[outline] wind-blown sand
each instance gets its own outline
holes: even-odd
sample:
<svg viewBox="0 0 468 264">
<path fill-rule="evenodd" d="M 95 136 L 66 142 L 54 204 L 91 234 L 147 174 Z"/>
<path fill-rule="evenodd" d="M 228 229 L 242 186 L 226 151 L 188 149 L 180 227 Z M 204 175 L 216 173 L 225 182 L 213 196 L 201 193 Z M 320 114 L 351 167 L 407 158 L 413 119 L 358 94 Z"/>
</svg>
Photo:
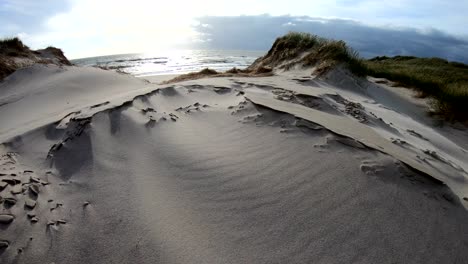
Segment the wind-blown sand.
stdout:
<svg viewBox="0 0 468 264">
<path fill-rule="evenodd" d="M 437 128 L 426 114 L 424 106 L 392 87 L 353 77 L 339 67 L 322 78 L 315 78 L 305 71 L 278 72 L 275 76 L 258 78 L 232 77 L 203 79 L 159 86 L 154 79 L 145 80 L 98 69 L 47 65 L 36 65 L 16 72 L 0 84 L 0 195 L 3 201 L 0 217 L 0 263 L 401 263 L 467 263 L 468 257 L 468 201 L 462 199 L 468 196 L 467 132 L 446 126 Z"/>
</svg>

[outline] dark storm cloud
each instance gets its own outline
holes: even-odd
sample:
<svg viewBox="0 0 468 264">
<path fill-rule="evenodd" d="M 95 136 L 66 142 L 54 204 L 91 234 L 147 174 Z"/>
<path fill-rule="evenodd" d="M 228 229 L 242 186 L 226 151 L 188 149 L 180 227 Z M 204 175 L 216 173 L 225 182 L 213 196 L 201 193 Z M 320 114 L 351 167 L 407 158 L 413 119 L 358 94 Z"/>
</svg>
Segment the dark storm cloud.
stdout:
<svg viewBox="0 0 468 264">
<path fill-rule="evenodd" d="M 200 24 L 195 26 L 195 30 L 200 33 L 200 41 L 196 44 L 198 48 L 227 49 L 268 50 L 276 37 L 291 31 L 308 32 L 329 38 L 345 40 L 349 45 L 359 51 L 362 56 L 369 57 L 384 55 L 390 56 L 399 55 L 409 55 L 425 57 L 439 57 L 468 63 L 468 39 L 450 35 L 434 29 L 422 32 L 412 28 L 388 28 L 368 26 L 351 20 L 315 18 L 306 16 L 299 17 L 259 15 L 255 16 L 218 17 L 212 16 L 198 18 Z"/>
</svg>

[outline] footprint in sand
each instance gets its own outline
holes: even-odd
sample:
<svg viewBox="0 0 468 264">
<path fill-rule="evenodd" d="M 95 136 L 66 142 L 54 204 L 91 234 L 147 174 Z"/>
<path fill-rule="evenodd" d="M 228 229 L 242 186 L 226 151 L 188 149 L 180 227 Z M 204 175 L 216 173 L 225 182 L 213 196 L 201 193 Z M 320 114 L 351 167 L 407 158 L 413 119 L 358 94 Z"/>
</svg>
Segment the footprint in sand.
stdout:
<svg viewBox="0 0 468 264">
<path fill-rule="evenodd" d="M 355 148 L 362 149 L 366 149 L 366 146 L 365 146 L 356 140 L 351 138 L 341 137 L 335 136 L 334 136 L 327 137 L 327 143 L 336 142 L 338 142 L 344 145 L 346 145 Z"/>
<path fill-rule="evenodd" d="M 361 163 L 360 168 L 360 170 L 365 173 L 365 174 L 370 176 L 370 175 L 374 176 L 376 175 L 383 170 L 384 167 L 378 163 L 369 160 L 365 160 Z"/>
<path fill-rule="evenodd" d="M 227 87 L 217 86 L 215 86 L 213 90 L 217 93 L 219 94 L 223 94 L 231 92 L 231 88 Z"/>
<path fill-rule="evenodd" d="M 40 188 L 38 184 L 34 183 L 30 185 L 29 188 L 30 193 L 31 193 L 36 196 L 38 196 L 40 191 Z"/>
<path fill-rule="evenodd" d="M 409 144 L 405 141 L 401 139 L 397 138 L 390 138 L 390 139 L 393 144 L 399 145 L 401 146 Z"/>
<path fill-rule="evenodd" d="M 329 145 L 327 144 L 316 144 L 314 145 L 313 146 L 313 147 L 318 149 L 317 153 L 318 152 L 321 153 L 325 153 L 329 152 Z"/>
<path fill-rule="evenodd" d="M 140 110 L 142 111 L 141 112 L 145 114 L 149 112 L 157 112 L 154 108 L 148 107 Z"/>
<path fill-rule="evenodd" d="M 10 189 L 10 193 L 14 195 L 16 195 L 20 194 L 24 192 L 23 186 L 17 185 L 14 186 Z"/>
<path fill-rule="evenodd" d="M 9 246 L 9 241 L 4 240 L 0 240 L 0 250 L 3 249 L 8 248 Z"/>
<path fill-rule="evenodd" d="M 26 198 L 25 201 L 25 207 L 29 209 L 33 209 L 35 208 L 37 203 L 36 201 L 29 198 Z"/>
<path fill-rule="evenodd" d="M 9 208 L 10 207 L 14 206 L 17 202 L 16 198 L 10 197 L 4 197 L 3 196 L 2 201 L 5 206 Z"/>
<path fill-rule="evenodd" d="M 0 191 L 3 191 L 8 185 L 8 183 L 1 181 L 0 184 Z"/>
<path fill-rule="evenodd" d="M 0 214 L 0 224 L 7 225 L 11 223 L 15 219 L 14 215 L 8 214 Z"/>
<path fill-rule="evenodd" d="M 322 130 L 323 128 L 323 127 L 319 125 L 309 121 L 303 119 L 299 119 L 295 121 L 294 125 L 298 127 L 304 127 L 313 130 Z"/>
<path fill-rule="evenodd" d="M 413 130 L 409 129 L 405 130 L 411 135 L 415 137 L 417 137 L 426 141 L 430 141 L 428 139 L 423 136 L 419 133 Z"/>
<path fill-rule="evenodd" d="M 21 184 L 21 180 L 14 178 L 6 178 L 2 179 L 2 182 L 4 182 L 8 184 L 13 186 L 19 184 Z"/>
</svg>

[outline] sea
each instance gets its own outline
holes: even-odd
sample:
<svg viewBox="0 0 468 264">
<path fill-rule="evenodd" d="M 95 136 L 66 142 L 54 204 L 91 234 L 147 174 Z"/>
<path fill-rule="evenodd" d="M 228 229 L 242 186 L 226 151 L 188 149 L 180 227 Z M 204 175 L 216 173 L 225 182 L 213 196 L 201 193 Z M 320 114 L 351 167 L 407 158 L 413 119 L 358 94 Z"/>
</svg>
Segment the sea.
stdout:
<svg viewBox="0 0 468 264">
<path fill-rule="evenodd" d="M 263 51 L 220 50 L 174 50 L 170 51 L 151 53 L 123 54 L 84 58 L 72 60 L 71 62 L 80 66 L 96 66 L 125 72 L 137 77 L 141 77 L 159 75 L 180 74 L 197 71 L 207 68 L 213 69 L 217 71 L 225 71 L 234 67 L 241 69 L 245 68 L 251 64 L 259 57 L 263 56 L 267 52 Z"/>
</svg>

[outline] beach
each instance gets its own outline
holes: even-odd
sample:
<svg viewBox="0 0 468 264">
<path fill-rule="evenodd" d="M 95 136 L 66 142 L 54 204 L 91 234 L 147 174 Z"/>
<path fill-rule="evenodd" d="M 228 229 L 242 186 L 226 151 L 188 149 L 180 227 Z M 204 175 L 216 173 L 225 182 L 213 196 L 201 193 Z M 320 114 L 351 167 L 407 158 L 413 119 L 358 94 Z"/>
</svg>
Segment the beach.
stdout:
<svg viewBox="0 0 468 264">
<path fill-rule="evenodd" d="M 312 68 L 273 69 L 274 74 L 264 77 L 235 75 L 171 82 L 173 76 L 137 77 L 100 68 L 45 64 L 35 64 L 18 70 L 0 82 L 0 194 L 3 205 L 0 215 L 0 259 L 2 263 L 465 263 L 468 259 L 468 145 L 466 129 L 449 124 L 442 126 L 426 114 L 428 106 L 424 99 L 415 98 L 407 89 L 395 86 L 385 79 L 355 76 L 341 65 L 322 75 L 316 75 Z"/>
</svg>

